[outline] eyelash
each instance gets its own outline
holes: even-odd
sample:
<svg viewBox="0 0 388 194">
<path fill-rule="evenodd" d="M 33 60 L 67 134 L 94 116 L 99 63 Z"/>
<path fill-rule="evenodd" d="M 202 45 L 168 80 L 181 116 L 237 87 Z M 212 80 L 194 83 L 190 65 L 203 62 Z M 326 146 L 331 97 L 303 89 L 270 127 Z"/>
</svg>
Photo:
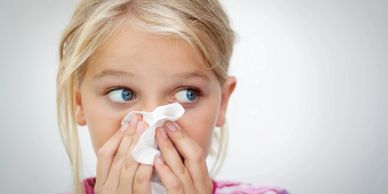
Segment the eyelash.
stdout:
<svg viewBox="0 0 388 194">
<path fill-rule="evenodd" d="M 201 96 L 202 98 L 203 93 L 201 89 L 197 87 L 193 86 L 183 86 L 182 88 L 181 86 L 179 90 L 176 90 L 176 92 L 183 90 L 189 90 L 187 89 L 193 90 L 197 95 L 199 99 Z M 133 92 L 133 93 L 136 98 L 136 95 L 134 91 L 132 89 L 125 86 L 122 86 L 118 85 L 120 86 L 115 86 L 108 89 L 107 90 L 104 94 L 105 96 L 109 94 L 111 92 L 115 90 L 122 89 L 131 90 L 129 91 Z M 197 101 L 199 100 L 197 99 L 195 102 L 191 103 L 186 103 L 189 104 L 193 104 Z"/>
<path fill-rule="evenodd" d="M 133 90 L 125 86 L 119 86 L 121 85 L 117 86 L 116 86 L 108 88 L 104 93 L 104 95 L 107 95 L 111 92 L 115 90 L 121 89 L 125 89 L 128 90 L 133 91 Z"/>
</svg>

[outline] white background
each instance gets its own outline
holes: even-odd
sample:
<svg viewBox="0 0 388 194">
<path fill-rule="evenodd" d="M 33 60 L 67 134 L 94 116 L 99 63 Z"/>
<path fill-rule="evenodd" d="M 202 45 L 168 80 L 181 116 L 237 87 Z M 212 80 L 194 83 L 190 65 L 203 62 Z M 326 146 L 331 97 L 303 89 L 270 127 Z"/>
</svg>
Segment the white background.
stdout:
<svg viewBox="0 0 388 194">
<path fill-rule="evenodd" d="M 388 62 L 388 1 L 370 0 L 330 0 L 322 1 L 285 0 L 229 1 L 223 0 L 238 36 L 230 71 L 238 80 L 238 86 L 232 97 L 229 108 L 230 141 L 228 157 L 218 179 L 235 180 L 263 185 L 274 185 L 286 188 L 293 194 L 388 193 L 388 92 L 387 88 Z M 71 182 L 69 163 L 57 131 L 55 105 L 55 80 L 58 58 L 57 54 L 60 34 L 71 15 L 75 1 L 29 0 L 1 0 L 0 5 L 0 112 L 1 119 L 0 150 L 0 193 L 55 193 L 69 190 Z M 86 169 L 86 175 L 94 175 L 95 160 L 86 129 L 81 127 Z"/>
</svg>

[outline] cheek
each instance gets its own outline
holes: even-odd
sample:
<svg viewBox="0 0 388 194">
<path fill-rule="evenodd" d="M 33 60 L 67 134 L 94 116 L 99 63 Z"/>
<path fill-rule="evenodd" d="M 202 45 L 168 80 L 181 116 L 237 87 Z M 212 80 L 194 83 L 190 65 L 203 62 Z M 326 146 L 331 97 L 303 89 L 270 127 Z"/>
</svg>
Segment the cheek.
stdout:
<svg viewBox="0 0 388 194">
<path fill-rule="evenodd" d="M 203 150 L 207 153 L 209 148 L 212 135 L 213 128 L 215 127 L 216 117 L 218 111 L 216 107 L 211 107 L 207 106 L 209 107 L 198 109 L 191 109 L 186 111 L 183 117 L 178 120 L 178 123 L 182 128 L 187 133 L 201 146 Z"/>
<path fill-rule="evenodd" d="M 111 111 L 108 109 L 94 97 L 88 97 L 87 94 L 83 100 L 84 113 L 88 128 L 95 152 L 97 153 L 98 149 L 107 141 L 108 141 L 120 126 L 120 123 L 125 113 L 116 111 Z"/>
</svg>

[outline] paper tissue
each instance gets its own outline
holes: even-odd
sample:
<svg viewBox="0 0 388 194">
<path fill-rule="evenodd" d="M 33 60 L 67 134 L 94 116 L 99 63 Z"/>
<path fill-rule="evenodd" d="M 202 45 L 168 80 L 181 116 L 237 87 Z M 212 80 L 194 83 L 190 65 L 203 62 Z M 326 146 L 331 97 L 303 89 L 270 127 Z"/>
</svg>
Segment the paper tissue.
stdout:
<svg viewBox="0 0 388 194">
<path fill-rule="evenodd" d="M 153 165 L 154 159 L 160 152 L 157 147 L 155 139 L 155 132 L 156 128 L 162 126 L 165 121 L 176 121 L 184 114 L 185 110 L 180 104 L 175 102 L 173 103 L 156 107 L 152 112 L 140 111 L 132 111 L 127 114 L 122 120 L 121 125 L 127 122 L 129 122 L 134 115 L 139 114 L 143 116 L 143 121 L 146 121 L 149 126 L 142 134 L 139 139 L 137 143 L 131 152 L 132 156 L 137 162 L 150 165 Z M 157 194 L 166 193 L 165 190 L 161 184 L 159 179 L 154 172 L 152 179 L 151 185 L 152 189 L 152 194 Z"/>
</svg>

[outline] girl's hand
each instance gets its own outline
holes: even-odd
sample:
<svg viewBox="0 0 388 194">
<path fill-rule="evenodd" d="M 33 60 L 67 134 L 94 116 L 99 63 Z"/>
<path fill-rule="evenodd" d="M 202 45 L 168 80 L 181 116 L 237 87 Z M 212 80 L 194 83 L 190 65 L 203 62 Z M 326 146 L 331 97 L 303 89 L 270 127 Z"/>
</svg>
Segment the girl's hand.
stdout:
<svg viewBox="0 0 388 194">
<path fill-rule="evenodd" d="M 132 158 L 130 152 L 136 144 L 141 134 L 147 127 L 147 123 L 141 121 L 141 116 L 137 115 L 130 123 L 124 125 L 98 150 L 97 157 L 97 161 L 96 184 L 94 189 L 96 194 L 126 194 L 137 193 L 146 194 L 151 193 L 151 188 L 150 183 L 153 167 L 149 165 L 140 164 Z"/>
<path fill-rule="evenodd" d="M 156 156 L 155 163 L 155 168 L 168 194 L 174 194 L 178 193 L 185 194 L 211 194 L 213 187 L 211 179 L 209 176 L 206 164 L 206 157 L 202 149 L 185 131 L 180 128 L 176 122 L 166 122 L 164 126 L 157 129 L 156 138 L 158 145 L 164 159 Z M 180 154 L 184 157 L 181 159 Z M 173 146 L 175 145 L 177 149 Z"/>
</svg>

